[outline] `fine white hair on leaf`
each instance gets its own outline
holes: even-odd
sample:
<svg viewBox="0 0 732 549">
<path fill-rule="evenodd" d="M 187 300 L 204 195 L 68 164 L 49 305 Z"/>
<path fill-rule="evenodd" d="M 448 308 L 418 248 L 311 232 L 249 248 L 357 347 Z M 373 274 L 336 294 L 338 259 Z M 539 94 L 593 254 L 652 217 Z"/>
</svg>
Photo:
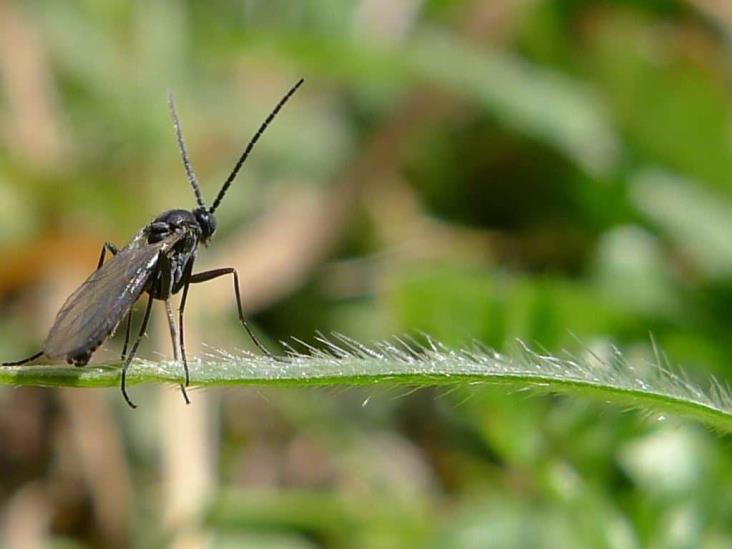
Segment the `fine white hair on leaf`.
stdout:
<svg viewBox="0 0 732 549">
<path fill-rule="evenodd" d="M 312 344 L 296 338 L 283 342 L 284 355 L 278 358 L 254 354 L 249 351 L 234 351 L 207 347 L 201 358 L 189 361 L 191 384 L 196 386 L 270 385 L 275 386 L 344 386 L 395 383 L 418 387 L 441 385 L 487 383 L 507 386 L 512 390 L 531 390 L 589 397 L 644 411 L 662 411 L 696 419 L 721 432 L 732 432 L 732 395 L 729 388 L 712 377 L 705 390 L 691 382 L 685 373 L 670 367 L 668 359 L 651 338 L 653 360 L 631 359 L 615 346 L 606 343 L 601 349 L 591 348 L 579 341 L 581 352 L 554 354 L 539 347 L 534 348 L 517 339 L 511 351 L 503 354 L 476 341 L 463 348 L 451 348 L 425 334 L 419 334 L 422 343 L 410 336 L 400 336 L 366 345 L 340 333 L 328 335 L 317 333 Z M 0 384 L 95 387 L 115 386 L 118 382 L 120 368 L 105 365 L 96 367 L 36 366 L 7 367 L 0 369 Z M 171 361 L 136 361 L 129 370 L 128 384 L 150 382 L 179 383 L 182 375 L 181 364 Z"/>
</svg>

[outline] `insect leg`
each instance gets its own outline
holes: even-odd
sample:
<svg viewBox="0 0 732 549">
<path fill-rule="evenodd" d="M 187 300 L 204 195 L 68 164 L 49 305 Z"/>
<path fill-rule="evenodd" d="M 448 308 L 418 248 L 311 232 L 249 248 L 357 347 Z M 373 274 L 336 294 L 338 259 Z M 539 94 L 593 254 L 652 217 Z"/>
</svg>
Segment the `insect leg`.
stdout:
<svg viewBox="0 0 732 549">
<path fill-rule="evenodd" d="M 102 247 L 97 267 L 97 271 L 103 264 L 106 256 L 106 252 L 108 252 L 112 255 L 116 255 L 119 251 L 117 247 L 113 244 L 109 242 L 105 242 Z"/>
<path fill-rule="evenodd" d="M 178 336 L 175 323 L 174 314 L 169 300 L 165 300 L 165 304 L 171 339 L 172 343 L 174 360 L 178 362 Z M 186 380 L 185 385 L 181 385 L 181 391 L 187 404 L 191 404 L 190 403 L 185 387 L 188 383 L 188 372 L 187 365 L 184 357 L 184 367 L 186 374 Z"/>
<path fill-rule="evenodd" d="M 8 362 L 4 362 L 0 364 L 0 365 L 5 366 L 14 366 L 23 365 L 29 363 L 45 354 L 41 351 L 33 355 L 24 359 L 18 361 Z"/>
<path fill-rule="evenodd" d="M 126 356 L 131 333 L 132 311 L 131 307 L 127 315 L 125 335 L 125 339 L 120 359 L 124 361 Z"/>
<path fill-rule="evenodd" d="M 244 316 L 239 286 L 239 279 L 237 270 L 232 267 L 216 269 L 194 274 L 190 278 L 190 283 L 195 284 L 208 281 L 231 274 L 233 277 L 234 288 L 238 311 L 239 319 L 241 323 L 256 346 L 266 355 L 271 358 L 276 358 L 259 340 L 255 335 L 249 326 Z"/>
<path fill-rule="evenodd" d="M 168 321 L 170 334 L 172 343 L 173 353 L 173 357 L 174 361 L 178 362 L 178 341 L 177 332 L 174 320 L 173 311 L 169 300 L 165 300 L 165 304 L 167 317 Z"/>
<path fill-rule="evenodd" d="M 187 300 L 188 292 L 191 281 L 194 259 L 191 259 L 186 266 L 183 276 L 184 284 L 183 292 L 179 308 L 179 337 L 181 353 L 185 374 L 185 386 L 187 387 L 190 381 L 187 361 L 187 357 L 185 349 L 184 332 L 184 312 Z M 184 396 L 186 399 L 187 404 L 188 402 L 188 398 L 182 386 Z"/>
<path fill-rule="evenodd" d="M 131 400 L 126 390 L 126 376 L 128 367 L 135 356 L 140 343 L 146 331 L 150 316 L 153 300 L 152 294 L 149 294 L 149 296 L 144 315 L 137 338 L 136 339 L 129 354 L 126 359 L 123 366 L 121 376 L 121 391 L 128 405 L 133 409 L 137 407 Z"/>
</svg>

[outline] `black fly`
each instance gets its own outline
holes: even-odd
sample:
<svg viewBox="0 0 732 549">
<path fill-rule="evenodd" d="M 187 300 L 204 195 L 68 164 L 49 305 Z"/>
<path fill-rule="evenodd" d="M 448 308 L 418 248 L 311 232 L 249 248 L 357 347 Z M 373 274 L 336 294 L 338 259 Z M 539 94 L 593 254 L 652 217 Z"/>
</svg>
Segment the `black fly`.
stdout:
<svg viewBox="0 0 732 549">
<path fill-rule="evenodd" d="M 126 390 L 126 375 L 147 327 L 154 298 L 165 302 L 173 345 L 175 360 L 179 343 L 185 375 L 181 390 L 186 402 L 190 403 L 186 389 L 190 382 L 184 340 L 183 316 L 190 285 L 232 274 L 239 319 L 256 345 L 267 355 L 272 355 L 258 340 L 247 324 L 243 314 L 237 271 L 231 267 L 192 273 L 199 243 L 207 246 L 216 229 L 215 212 L 232 182 L 266 128 L 284 105 L 303 83 L 302 78 L 284 96 L 261 125 L 245 149 L 211 205 L 207 207 L 189 160 L 172 95 L 168 102 L 187 178 L 195 193 L 197 207 L 192 210 L 175 209 L 164 212 L 137 233 L 124 248 L 120 249 L 107 242 L 102 248 L 97 269 L 66 301 L 57 316 L 43 345 L 43 350 L 23 360 L 3 363 L 3 367 L 26 364 L 44 355 L 51 360 L 64 360 L 77 366 L 86 366 L 94 352 L 115 330 L 126 315 L 126 335 L 122 353 L 121 391 L 128 405 L 135 408 Z M 149 294 L 144 314 L 136 339 L 128 352 L 131 328 L 132 307 L 143 293 Z M 177 337 L 170 296 L 181 291 Z M 107 251 L 113 256 L 105 263 Z"/>
</svg>

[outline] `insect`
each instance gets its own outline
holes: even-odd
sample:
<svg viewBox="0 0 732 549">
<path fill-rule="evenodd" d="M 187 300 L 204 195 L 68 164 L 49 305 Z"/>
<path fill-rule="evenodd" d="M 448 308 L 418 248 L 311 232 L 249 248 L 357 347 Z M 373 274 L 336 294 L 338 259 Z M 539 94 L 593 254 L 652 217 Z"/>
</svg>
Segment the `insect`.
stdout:
<svg viewBox="0 0 732 549">
<path fill-rule="evenodd" d="M 86 365 L 94 352 L 115 330 L 126 315 L 125 340 L 122 351 L 123 366 L 121 371 L 120 390 L 129 407 L 136 408 L 129 396 L 126 386 L 127 371 L 136 354 L 149 322 L 153 300 L 164 300 L 174 352 L 174 359 L 178 360 L 178 343 L 186 380 L 180 386 L 186 403 L 190 403 L 186 390 L 190 380 L 184 340 L 184 313 L 190 285 L 202 283 L 224 276 L 232 275 L 239 320 L 257 347 L 268 356 L 273 356 L 256 337 L 245 320 L 242 307 L 238 273 L 233 266 L 193 273 L 199 242 L 207 247 L 216 230 L 215 213 L 230 186 L 261 136 L 277 114 L 303 83 L 302 78 L 286 93 L 260 126 L 245 148 L 211 205 L 207 206 L 189 159 L 172 94 L 168 95 L 168 103 L 186 176 L 194 191 L 197 207 L 191 210 L 175 209 L 163 212 L 138 232 L 126 246 L 120 249 L 108 242 L 103 245 L 96 270 L 86 280 L 64 303 L 50 329 L 41 351 L 22 360 L 2 363 L 3 367 L 30 363 L 42 356 L 80 366 Z M 142 321 L 133 344 L 129 348 L 133 304 L 144 294 L 148 294 Z M 182 290 L 177 331 L 170 298 Z M 112 258 L 104 262 L 108 252 Z"/>
</svg>

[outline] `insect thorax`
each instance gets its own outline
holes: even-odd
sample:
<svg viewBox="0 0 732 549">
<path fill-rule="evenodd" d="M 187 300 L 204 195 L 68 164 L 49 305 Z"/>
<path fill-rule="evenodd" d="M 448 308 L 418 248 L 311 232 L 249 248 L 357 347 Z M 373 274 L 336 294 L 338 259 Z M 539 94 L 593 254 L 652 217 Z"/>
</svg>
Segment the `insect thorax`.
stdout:
<svg viewBox="0 0 732 549">
<path fill-rule="evenodd" d="M 150 282 L 148 290 L 157 299 L 167 299 L 171 293 L 176 293 L 184 286 L 186 268 L 195 256 L 201 236 L 201 228 L 196 218 L 190 210 L 170 210 L 163 213 L 156 218 L 145 228 L 143 232 L 148 244 L 155 244 L 176 233 L 182 236 L 170 249 L 163 251 L 160 261 L 160 270 L 157 276 Z"/>
</svg>

